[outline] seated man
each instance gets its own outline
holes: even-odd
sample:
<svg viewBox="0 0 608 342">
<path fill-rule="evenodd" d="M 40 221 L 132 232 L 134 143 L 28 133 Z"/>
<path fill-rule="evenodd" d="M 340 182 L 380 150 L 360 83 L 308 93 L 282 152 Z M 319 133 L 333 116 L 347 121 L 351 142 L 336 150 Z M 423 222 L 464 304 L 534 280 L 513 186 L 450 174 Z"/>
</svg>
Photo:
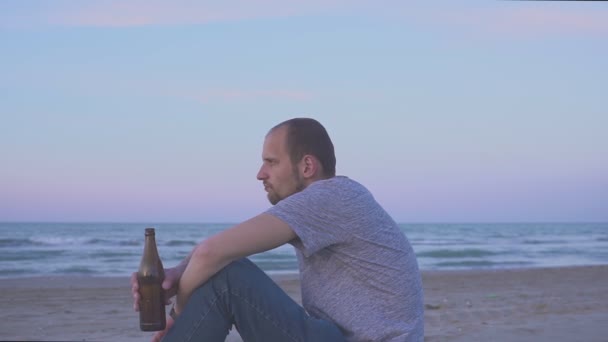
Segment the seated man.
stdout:
<svg viewBox="0 0 608 342">
<path fill-rule="evenodd" d="M 262 156 L 263 163 L 256 177 L 262 182 L 273 207 L 261 214 L 207 239 L 196 246 L 190 255 L 176 267 L 167 269 L 163 287 L 167 292 L 167 297 L 177 295 L 166 330 L 156 334 L 153 340 L 179 341 L 223 342 L 234 323 L 244 341 L 422 341 L 424 332 L 423 294 L 420 274 L 415 255 L 407 239 L 395 222 L 377 202 L 364 186 L 346 177 L 335 175 L 335 158 L 333 145 L 324 127 L 314 119 L 296 118 L 281 123 L 270 130 L 264 141 Z M 303 307 L 297 304 L 262 271 L 245 257 L 275 248 L 287 243 L 294 245 L 299 265 Z M 132 277 L 132 290 L 136 311 L 139 299 L 137 279 Z"/>
</svg>

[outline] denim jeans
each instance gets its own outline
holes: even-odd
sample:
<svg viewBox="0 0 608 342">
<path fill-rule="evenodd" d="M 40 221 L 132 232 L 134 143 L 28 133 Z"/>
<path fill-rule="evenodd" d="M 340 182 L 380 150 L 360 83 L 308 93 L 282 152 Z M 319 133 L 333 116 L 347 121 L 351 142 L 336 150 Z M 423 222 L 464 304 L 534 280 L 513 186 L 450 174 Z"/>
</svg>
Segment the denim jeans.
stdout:
<svg viewBox="0 0 608 342">
<path fill-rule="evenodd" d="M 162 342 L 187 341 L 214 342 L 224 342 L 231 327 L 235 325 L 244 342 L 303 341 L 322 342 L 326 341 L 337 342 L 344 341 L 344 338 L 336 325 L 328 321 L 312 317 L 260 269 L 248 259 L 241 259 L 230 264 L 211 278 L 193 293 L 172 327 L 164 338 Z"/>
</svg>

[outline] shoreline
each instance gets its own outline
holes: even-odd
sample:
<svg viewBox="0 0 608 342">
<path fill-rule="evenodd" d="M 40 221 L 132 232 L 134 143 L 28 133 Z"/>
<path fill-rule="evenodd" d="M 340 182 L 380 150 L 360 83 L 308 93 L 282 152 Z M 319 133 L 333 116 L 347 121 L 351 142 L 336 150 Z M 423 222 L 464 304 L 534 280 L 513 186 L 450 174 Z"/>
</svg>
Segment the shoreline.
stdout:
<svg viewBox="0 0 608 342">
<path fill-rule="evenodd" d="M 449 270 L 434 270 L 422 271 L 423 285 L 425 293 L 425 341 L 468 341 L 472 340 L 513 341 L 537 341 L 570 340 L 603 341 L 608 334 L 608 286 L 608 265 L 498 269 Z M 129 277 L 88 276 L 56 276 L 0 278 L 1 300 L 8 309 L 0 312 L 0 340 L 118 340 L 130 342 L 149 341 L 151 334 L 138 331 L 138 314 L 132 310 Z M 297 273 L 270 275 L 291 296 L 300 303 L 299 277 Z M 236 334 L 231 333 L 226 341 L 241 341 Z"/>
<path fill-rule="evenodd" d="M 531 271 L 544 271 L 557 269 L 562 270 L 582 268 L 600 268 L 608 266 L 608 262 L 604 263 L 584 264 L 550 266 L 531 266 L 487 268 L 455 269 L 421 269 L 420 272 L 423 277 L 435 274 L 470 274 L 485 273 L 508 272 Z M 17 282 L 20 280 L 30 280 L 34 281 L 43 280 L 49 280 L 52 282 L 56 279 L 72 279 L 76 280 L 81 279 L 87 284 L 87 279 L 128 279 L 131 275 L 114 275 L 92 274 L 59 274 L 44 274 L 13 276 L 0 276 L 0 288 L 4 287 L 3 282 Z M 292 271 L 263 271 L 276 282 L 284 279 L 297 279 L 299 275 L 299 271 L 296 270 Z"/>
</svg>

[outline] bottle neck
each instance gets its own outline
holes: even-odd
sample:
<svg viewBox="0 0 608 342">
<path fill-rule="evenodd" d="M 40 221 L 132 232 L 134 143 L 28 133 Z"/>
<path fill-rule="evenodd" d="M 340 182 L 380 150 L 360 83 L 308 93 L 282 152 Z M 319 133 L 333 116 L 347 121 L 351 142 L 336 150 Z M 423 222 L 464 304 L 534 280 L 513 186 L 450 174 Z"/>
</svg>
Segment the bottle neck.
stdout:
<svg viewBox="0 0 608 342">
<path fill-rule="evenodd" d="M 154 260 L 159 258 L 154 234 L 146 234 L 145 239 L 144 254 L 144 258 L 149 258 L 149 260 Z"/>
<path fill-rule="evenodd" d="M 164 277 L 164 272 L 163 267 L 158 253 L 154 234 L 146 234 L 145 238 L 145 242 L 144 251 L 141 262 L 139 272 L 141 276 L 147 276 Z"/>
</svg>

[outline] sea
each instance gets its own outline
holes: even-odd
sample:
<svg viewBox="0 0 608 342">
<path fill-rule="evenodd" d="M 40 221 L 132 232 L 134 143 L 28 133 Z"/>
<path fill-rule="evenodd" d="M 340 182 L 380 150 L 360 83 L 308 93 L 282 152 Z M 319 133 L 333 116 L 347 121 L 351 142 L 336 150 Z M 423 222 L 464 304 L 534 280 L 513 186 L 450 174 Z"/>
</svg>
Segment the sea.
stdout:
<svg viewBox="0 0 608 342">
<path fill-rule="evenodd" d="M 165 268 L 174 266 L 187 256 L 197 243 L 231 226 L 230 224 L 196 223 L 188 224 L 146 223 L 0 223 L 0 278 L 63 275 L 109 276 L 126 276 L 137 270 L 142 256 L 144 239 L 144 228 L 155 227 L 158 250 Z M 608 223 L 406 223 L 398 225 L 408 238 L 413 247 L 421 270 L 455 270 L 523 268 L 608 264 Z M 294 249 L 290 244 L 275 249 L 251 256 L 251 260 L 270 274 L 297 272 L 297 263 Z"/>
</svg>

